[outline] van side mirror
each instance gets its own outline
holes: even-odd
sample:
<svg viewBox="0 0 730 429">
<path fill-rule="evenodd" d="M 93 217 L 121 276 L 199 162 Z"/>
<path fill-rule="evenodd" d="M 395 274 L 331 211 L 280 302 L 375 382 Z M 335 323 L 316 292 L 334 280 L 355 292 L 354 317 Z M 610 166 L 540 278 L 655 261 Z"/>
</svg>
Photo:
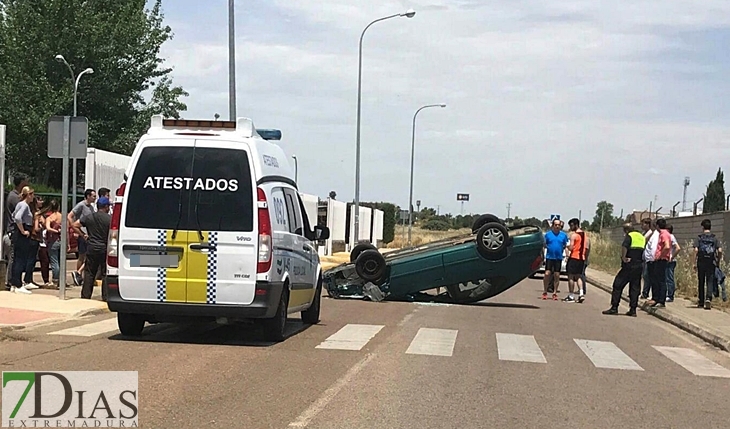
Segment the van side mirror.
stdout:
<svg viewBox="0 0 730 429">
<path fill-rule="evenodd" d="M 330 235 L 330 231 L 328 227 L 324 226 L 316 225 L 314 229 L 316 240 L 325 240 L 329 239 Z"/>
</svg>

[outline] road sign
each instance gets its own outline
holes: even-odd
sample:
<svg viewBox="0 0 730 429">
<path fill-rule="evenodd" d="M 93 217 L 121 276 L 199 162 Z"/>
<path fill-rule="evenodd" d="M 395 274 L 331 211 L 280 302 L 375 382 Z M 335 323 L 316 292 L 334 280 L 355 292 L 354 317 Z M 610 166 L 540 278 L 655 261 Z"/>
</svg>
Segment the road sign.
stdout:
<svg viewBox="0 0 730 429">
<path fill-rule="evenodd" d="M 469 201 L 469 194 L 461 193 L 457 193 L 457 201 Z"/>
<path fill-rule="evenodd" d="M 560 220 L 560 215 L 558 214 L 551 214 L 550 217 L 550 221 L 553 222 L 555 220 Z"/>
<path fill-rule="evenodd" d="M 74 159 L 85 159 L 87 154 L 88 140 L 88 119 L 85 117 L 75 117 L 53 116 L 48 119 L 48 158 L 64 158 L 64 124 L 65 118 L 70 118 L 69 151 L 69 158 Z"/>
</svg>

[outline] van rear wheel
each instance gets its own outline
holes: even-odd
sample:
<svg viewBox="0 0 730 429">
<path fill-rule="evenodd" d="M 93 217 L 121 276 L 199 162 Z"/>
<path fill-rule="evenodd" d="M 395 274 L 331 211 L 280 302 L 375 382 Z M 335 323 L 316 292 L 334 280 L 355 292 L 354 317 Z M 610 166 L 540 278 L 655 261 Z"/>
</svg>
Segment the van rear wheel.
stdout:
<svg viewBox="0 0 730 429">
<path fill-rule="evenodd" d="M 269 319 L 264 319 L 263 323 L 264 333 L 267 340 L 274 342 L 282 342 L 285 338 L 285 328 L 288 312 L 289 290 L 287 285 L 285 285 L 281 295 L 276 313 L 274 317 Z"/>
<path fill-rule="evenodd" d="M 118 326 L 121 333 L 126 336 L 140 336 L 143 330 L 146 320 L 141 316 L 136 314 L 122 313 L 117 313 Z"/>
</svg>

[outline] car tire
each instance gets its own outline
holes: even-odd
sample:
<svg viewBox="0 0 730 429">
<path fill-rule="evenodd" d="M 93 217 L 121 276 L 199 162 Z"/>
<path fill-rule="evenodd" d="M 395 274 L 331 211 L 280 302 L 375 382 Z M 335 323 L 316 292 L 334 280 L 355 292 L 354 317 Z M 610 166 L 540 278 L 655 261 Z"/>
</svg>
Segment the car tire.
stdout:
<svg viewBox="0 0 730 429">
<path fill-rule="evenodd" d="M 350 254 L 350 262 L 355 262 L 360 254 L 365 251 L 368 250 L 377 250 L 377 248 L 373 245 L 369 243 L 360 243 L 354 247 Z"/>
<path fill-rule="evenodd" d="M 482 226 L 488 223 L 493 222 L 504 224 L 504 222 L 496 216 L 491 214 L 485 214 L 478 217 L 474 222 L 472 226 L 472 233 L 476 234 Z"/>
<path fill-rule="evenodd" d="M 315 289 L 315 295 L 312 302 L 311 306 L 306 310 L 301 312 L 301 318 L 303 323 L 312 325 L 316 325 L 320 320 L 321 295 L 322 293 L 322 278 L 320 277 L 318 281 L 317 287 Z"/>
<path fill-rule="evenodd" d="M 146 322 L 145 318 L 141 316 L 136 314 L 124 313 L 117 313 L 118 327 L 122 335 L 129 336 L 140 336 L 144 328 Z"/>
<path fill-rule="evenodd" d="M 289 290 L 288 285 L 285 285 L 279 301 L 276 313 L 272 318 L 263 320 L 263 325 L 265 338 L 269 341 L 274 342 L 282 342 L 285 338 L 285 327 L 288 313 Z"/>
<path fill-rule="evenodd" d="M 363 279 L 363 280 L 375 283 L 379 281 L 384 276 L 386 267 L 386 262 L 383 256 L 379 251 L 370 249 L 372 250 L 366 250 L 360 254 L 355 262 L 355 267 L 357 275 Z"/>
<path fill-rule="evenodd" d="M 492 222 L 488 222 L 480 227 L 477 232 L 476 241 L 476 245 L 479 253 L 489 260 L 496 260 L 503 259 L 506 255 L 506 251 L 511 242 L 507 228 L 502 223 Z"/>
</svg>

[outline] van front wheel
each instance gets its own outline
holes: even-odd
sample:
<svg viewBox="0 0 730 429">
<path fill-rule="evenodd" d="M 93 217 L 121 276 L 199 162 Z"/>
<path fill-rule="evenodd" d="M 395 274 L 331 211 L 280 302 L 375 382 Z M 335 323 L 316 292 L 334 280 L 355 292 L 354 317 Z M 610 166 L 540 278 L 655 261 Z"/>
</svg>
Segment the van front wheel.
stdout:
<svg viewBox="0 0 730 429">
<path fill-rule="evenodd" d="M 282 292 L 276 313 L 273 318 L 263 320 L 264 331 L 266 339 L 273 342 L 282 342 L 285 338 L 285 328 L 288 312 L 289 289 L 286 284 Z"/>
<path fill-rule="evenodd" d="M 121 333 L 126 336 L 140 336 L 144 328 L 145 323 L 145 319 L 139 315 L 135 314 L 123 313 L 117 313 L 118 326 Z"/>
</svg>

